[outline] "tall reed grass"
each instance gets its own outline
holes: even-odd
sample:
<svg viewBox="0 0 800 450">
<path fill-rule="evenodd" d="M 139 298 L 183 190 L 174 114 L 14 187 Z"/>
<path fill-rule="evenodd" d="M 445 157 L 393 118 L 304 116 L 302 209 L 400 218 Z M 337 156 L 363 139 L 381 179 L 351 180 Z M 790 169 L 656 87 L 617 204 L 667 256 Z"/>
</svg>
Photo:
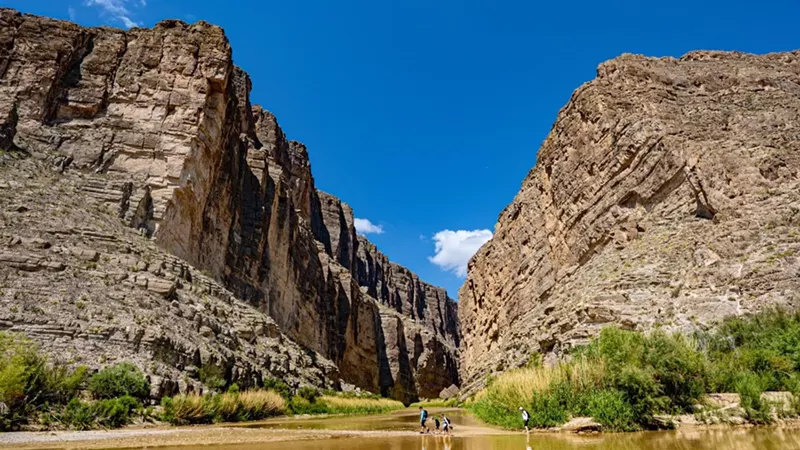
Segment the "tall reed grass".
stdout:
<svg viewBox="0 0 800 450">
<path fill-rule="evenodd" d="M 243 392 L 230 392 L 214 396 L 203 396 L 194 394 L 182 395 L 171 398 L 165 398 L 162 402 L 163 409 L 162 419 L 174 424 L 197 424 L 217 422 L 229 422 L 259 420 L 284 414 L 286 410 L 286 402 L 280 394 L 270 390 L 254 390 Z"/>
<path fill-rule="evenodd" d="M 687 413 L 710 392 L 739 392 L 750 420 L 757 423 L 769 422 L 769 407 L 759 400 L 761 393 L 768 389 L 800 392 L 800 313 L 768 311 L 756 315 L 725 320 L 715 331 L 689 336 L 656 331 L 646 334 L 608 327 L 588 345 L 574 350 L 566 361 L 551 367 L 534 364 L 524 368 L 508 371 L 488 381 L 487 386 L 469 405 L 476 415 L 487 422 L 511 428 L 520 428 L 522 424 L 518 407 L 529 410 L 532 426 L 547 427 L 561 424 L 574 416 L 590 416 L 614 430 L 634 430 L 657 425 L 656 414 Z"/>
</svg>

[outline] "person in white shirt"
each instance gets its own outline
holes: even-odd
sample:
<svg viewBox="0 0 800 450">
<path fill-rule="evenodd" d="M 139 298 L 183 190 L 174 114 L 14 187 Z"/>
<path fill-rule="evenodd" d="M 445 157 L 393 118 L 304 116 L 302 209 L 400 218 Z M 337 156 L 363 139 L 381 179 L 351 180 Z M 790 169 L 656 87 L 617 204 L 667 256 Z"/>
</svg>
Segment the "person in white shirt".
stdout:
<svg viewBox="0 0 800 450">
<path fill-rule="evenodd" d="M 526 433 L 529 433 L 529 429 L 528 425 L 530 417 L 528 412 L 522 407 L 519 407 L 519 411 L 521 411 L 522 416 L 522 420 L 523 420 Z"/>
</svg>

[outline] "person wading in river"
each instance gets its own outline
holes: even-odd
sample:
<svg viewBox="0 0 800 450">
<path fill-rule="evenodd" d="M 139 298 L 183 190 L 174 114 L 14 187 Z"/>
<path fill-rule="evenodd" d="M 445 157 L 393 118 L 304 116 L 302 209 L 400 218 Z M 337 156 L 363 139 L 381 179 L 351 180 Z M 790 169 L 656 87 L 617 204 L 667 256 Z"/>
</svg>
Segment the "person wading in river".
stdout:
<svg viewBox="0 0 800 450">
<path fill-rule="evenodd" d="M 529 433 L 529 429 L 528 425 L 530 417 L 528 412 L 522 407 L 519 407 L 519 411 L 521 411 L 522 418 L 526 432 L 527 433 Z"/>
<path fill-rule="evenodd" d="M 428 432 L 428 428 L 426 426 L 426 422 L 428 417 L 428 413 L 426 410 L 421 407 L 419 407 L 420 413 L 420 417 L 421 433 L 426 433 Z"/>
<path fill-rule="evenodd" d="M 443 413 L 442 418 L 442 433 L 448 435 L 450 434 L 451 426 L 450 420 Z"/>
</svg>

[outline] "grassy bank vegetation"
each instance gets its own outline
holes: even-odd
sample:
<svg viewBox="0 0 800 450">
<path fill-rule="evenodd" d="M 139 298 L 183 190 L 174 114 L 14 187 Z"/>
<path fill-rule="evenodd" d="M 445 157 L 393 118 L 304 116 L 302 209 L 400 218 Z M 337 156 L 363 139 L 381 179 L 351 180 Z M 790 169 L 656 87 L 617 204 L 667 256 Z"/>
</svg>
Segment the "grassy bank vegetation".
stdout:
<svg viewBox="0 0 800 450">
<path fill-rule="evenodd" d="M 111 366 L 90 376 L 86 367 L 69 368 L 49 361 L 32 341 L 15 334 L 0 332 L 0 401 L 5 407 L 0 406 L 0 431 L 19 429 L 22 425 L 32 425 L 52 429 L 71 429 L 112 428 L 124 426 L 136 420 L 159 420 L 175 424 L 191 424 L 261 420 L 269 417 L 291 414 L 376 414 L 403 408 L 402 403 L 369 394 L 359 396 L 329 391 L 323 392 L 311 387 L 304 387 L 295 392 L 281 380 L 273 378 L 265 380 L 261 389 L 240 392 L 238 386 L 234 384 L 225 389 L 223 374 L 212 368 L 202 368 L 199 375 L 205 384 L 226 392 L 203 395 L 191 394 L 164 398 L 160 408 L 146 407 L 150 392 L 150 385 L 143 373 L 131 364 L 124 363 Z"/>
<path fill-rule="evenodd" d="M 286 411 L 286 402 L 279 394 L 271 390 L 254 390 L 243 392 L 228 392 L 218 395 L 182 395 L 170 398 L 164 398 L 162 402 L 163 408 L 160 419 L 178 425 L 259 420 L 274 416 L 283 415 Z"/>
<path fill-rule="evenodd" d="M 290 394 L 291 390 L 279 380 L 273 379 L 265 383 L 272 387 L 268 390 L 259 390 L 240 392 L 235 387 L 227 392 L 219 395 L 184 395 L 162 399 L 163 411 L 161 415 L 162 420 L 178 425 L 259 420 L 280 415 L 298 415 L 343 414 L 347 415 L 384 413 L 405 407 L 400 402 L 371 395 L 358 396 L 335 392 L 324 392 L 311 387 L 303 387 L 294 395 Z"/>
<path fill-rule="evenodd" d="M 433 399 L 425 400 L 411 404 L 410 407 L 411 409 L 420 407 L 427 408 L 446 408 L 455 407 L 459 406 L 459 402 L 457 398 L 446 399 L 448 400 L 438 399 Z"/>
<path fill-rule="evenodd" d="M 116 427 L 129 423 L 135 416 L 147 413 L 141 403 L 149 394 L 149 386 L 145 377 L 133 365 L 121 364 L 101 371 L 90 377 L 85 367 L 70 369 L 49 362 L 39 351 L 34 343 L 17 335 L 0 333 L 0 402 L 6 405 L 7 412 L 0 414 L 0 431 L 15 429 L 24 424 L 36 421 L 53 428 L 65 428 L 84 429 L 96 427 Z"/>
<path fill-rule="evenodd" d="M 527 367 L 506 372 L 488 382 L 488 386 L 468 406 L 480 419 L 509 428 L 520 428 L 519 407 L 525 407 L 531 415 L 531 424 L 536 427 L 550 427 L 562 424 L 571 417 L 590 416 L 610 429 L 626 431 L 655 427 L 655 415 L 690 413 L 708 392 L 735 392 L 741 395 L 741 405 L 752 423 L 766 423 L 770 421 L 770 406 L 760 399 L 764 391 L 781 391 L 800 392 L 800 314 L 771 311 L 752 316 L 728 319 L 713 332 L 699 333 L 691 337 L 659 331 L 645 334 L 608 327 L 588 345 L 574 349 L 567 361 L 552 367 L 545 367 L 535 357 Z"/>
</svg>

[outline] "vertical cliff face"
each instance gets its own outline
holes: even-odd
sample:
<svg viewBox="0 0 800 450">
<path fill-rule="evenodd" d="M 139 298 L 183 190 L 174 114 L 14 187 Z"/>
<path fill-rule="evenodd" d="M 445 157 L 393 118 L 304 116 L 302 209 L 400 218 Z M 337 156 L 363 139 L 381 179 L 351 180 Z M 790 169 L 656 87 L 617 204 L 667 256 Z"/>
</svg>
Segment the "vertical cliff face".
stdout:
<svg viewBox="0 0 800 450">
<path fill-rule="evenodd" d="M 462 372 L 469 390 L 481 384 L 486 374 L 523 364 L 534 351 L 553 357 L 573 345 L 583 343 L 608 323 L 639 331 L 657 327 L 684 331 L 707 326 L 724 317 L 775 305 L 797 307 L 798 242 L 795 237 L 800 230 L 800 87 L 800 52 L 759 56 L 736 53 L 695 52 L 678 59 L 657 59 L 626 55 L 600 65 L 596 79 L 579 88 L 561 112 L 538 154 L 538 160 L 512 203 L 500 214 L 493 239 L 472 258 L 467 279 L 460 292 L 460 314 L 463 335 Z"/>
<path fill-rule="evenodd" d="M 391 262 L 376 246 L 363 237 L 359 235 L 355 273 L 360 285 L 366 288 L 368 294 L 399 313 L 433 330 L 452 346 L 458 347 L 460 339 L 457 311 L 457 304 L 449 297 L 444 289 L 421 281 L 418 276 L 406 268 Z"/>
<path fill-rule="evenodd" d="M 379 385 L 380 393 L 409 401 L 417 397 L 436 398 L 442 389 L 459 382 L 457 352 L 459 341 L 459 332 L 456 303 L 449 297 L 444 289 L 424 283 L 413 273 L 401 266 L 393 263 L 363 236 L 357 236 L 351 208 L 332 195 L 318 191 L 319 212 L 323 225 L 320 233 L 315 233 L 326 254 L 341 267 L 347 269 L 347 280 L 358 289 L 352 295 L 356 298 L 366 298 L 377 307 L 374 325 L 377 329 L 377 340 L 383 344 L 377 349 L 380 362 Z"/>
<path fill-rule="evenodd" d="M 158 246 L 222 282 L 236 297 L 273 320 L 287 337 L 336 364 L 344 381 L 411 402 L 420 395 L 431 397 L 458 380 L 456 353 L 459 341 L 454 302 L 440 289 L 424 284 L 408 270 L 389 262 L 367 241 L 356 237 L 351 209 L 335 197 L 316 190 L 305 146 L 287 139 L 272 114 L 249 103 L 250 78 L 233 64 L 231 48 L 221 28 L 202 22 L 192 25 L 168 20 L 151 29 L 134 29 L 128 32 L 105 28 L 85 29 L 71 23 L 30 16 L 2 8 L 0 12 L 0 147 L 23 152 L 50 165 L 65 178 L 92 173 L 113 189 L 96 192 L 123 222 L 155 241 Z M 362 258 L 372 257 L 374 269 L 386 275 L 361 275 Z"/>
</svg>

